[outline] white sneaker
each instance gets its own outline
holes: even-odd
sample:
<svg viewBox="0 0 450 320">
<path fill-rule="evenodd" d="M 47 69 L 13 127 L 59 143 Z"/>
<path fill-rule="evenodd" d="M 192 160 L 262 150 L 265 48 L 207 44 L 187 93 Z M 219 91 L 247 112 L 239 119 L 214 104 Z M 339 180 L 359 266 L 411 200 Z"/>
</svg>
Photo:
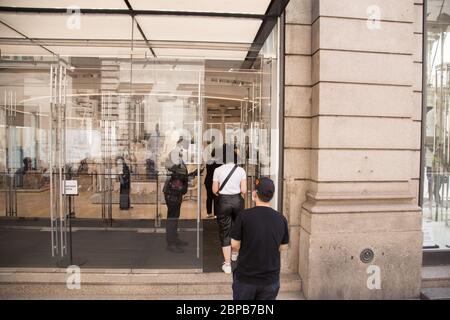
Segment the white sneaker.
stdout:
<svg viewBox="0 0 450 320">
<path fill-rule="evenodd" d="M 231 274 L 232 270 L 231 268 L 231 264 L 227 263 L 223 263 L 222 268 L 223 272 L 227 274 Z"/>
</svg>

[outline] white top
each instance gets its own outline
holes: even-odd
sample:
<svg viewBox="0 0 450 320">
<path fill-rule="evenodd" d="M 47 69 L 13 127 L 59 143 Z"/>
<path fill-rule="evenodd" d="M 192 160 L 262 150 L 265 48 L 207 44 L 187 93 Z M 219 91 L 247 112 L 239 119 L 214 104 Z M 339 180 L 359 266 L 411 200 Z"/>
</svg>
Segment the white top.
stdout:
<svg viewBox="0 0 450 320">
<path fill-rule="evenodd" d="M 246 173 L 243 168 L 238 166 L 232 175 L 223 189 L 218 193 L 225 195 L 233 195 L 241 193 L 240 184 L 242 180 L 246 179 Z M 219 167 L 214 170 L 213 179 L 214 182 L 219 182 L 219 188 L 226 178 L 234 166 L 234 163 L 228 163 Z"/>
</svg>

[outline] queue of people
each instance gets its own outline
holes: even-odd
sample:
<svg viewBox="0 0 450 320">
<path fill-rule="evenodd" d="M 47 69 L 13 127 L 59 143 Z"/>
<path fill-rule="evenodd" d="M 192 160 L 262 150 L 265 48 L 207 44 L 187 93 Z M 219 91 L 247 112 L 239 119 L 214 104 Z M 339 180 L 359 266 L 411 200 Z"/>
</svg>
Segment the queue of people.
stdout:
<svg viewBox="0 0 450 320">
<path fill-rule="evenodd" d="M 285 217 L 271 207 L 270 202 L 275 194 L 275 186 L 271 179 L 264 177 L 256 180 L 252 197 L 255 206 L 245 210 L 244 197 L 247 193 L 247 175 L 244 169 L 238 165 L 238 156 L 234 147 L 230 145 L 224 145 L 222 149 L 214 148 L 206 165 L 205 185 L 207 193 L 206 209 L 209 217 L 215 216 L 217 221 L 222 252 L 224 261 L 221 267 L 223 272 L 227 274 L 233 274 L 233 300 L 272 300 L 276 298 L 280 285 L 280 253 L 289 243 L 288 223 Z M 168 210 L 168 218 L 166 227 L 167 249 L 172 252 L 177 253 L 185 252 L 180 248 L 188 243 L 178 238 L 177 228 L 183 196 L 187 191 L 188 177 L 197 175 L 197 171 L 189 173 L 183 161 L 183 147 L 179 144 L 172 152 L 170 160 L 166 166 L 170 174 L 164 186 L 164 193 Z M 232 260 L 237 262 L 233 273 L 231 265 Z"/>
<path fill-rule="evenodd" d="M 271 208 L 270 202 L 274 196 L 275 188 L 273 181 L 265 177 L 257 179 L 252 191 L 252 200 L 255 205 L 251 208 L 245 209 L 244 197 L 247 193 L 247 174 L 244 169 L 238 165 L 239 157 L 234 146 L 226 144 L 221 148 L 212 148 L 206 163 L 206 170 L 205 185 L 207 198 L 206 205 L 208 217 L 216 217 L 223 258 L 222 271 L 227 274 L 233 274 L 233 299 L 238 300 L 258 300 L 275 299 L 278 293 L 280 284 L 280 252 L 288 245 L 289 237 L 287 220 L 283 215 Z M 183 159 L 184 152 L 188 149 L 188 143 L 181 138 L 169 153 L 165 162 L 165 166 L 168 173 L 163 189 L 167 210 L 166 233 L 167 250 L 176 254 L 184 253 L 188 242 L 180 238 L 178 232 L 178 225 L 183 197 L 188 191 L 189 179 L 198 175 L 197 169 L 190 173 L 186 164 Z M 121 177 L 121 209 L 129 209 L 129 168 L 123 159 L 118 160 L 123 167 L 123 173 Z M 232 271 L 232 261 L 236 261 L 236 267 Z"/>
</svg>

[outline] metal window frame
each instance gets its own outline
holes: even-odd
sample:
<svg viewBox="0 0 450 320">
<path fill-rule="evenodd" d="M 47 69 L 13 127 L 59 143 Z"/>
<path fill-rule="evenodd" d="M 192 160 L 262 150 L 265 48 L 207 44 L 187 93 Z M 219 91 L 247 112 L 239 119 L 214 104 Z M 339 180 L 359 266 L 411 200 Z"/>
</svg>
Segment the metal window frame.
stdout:
<svg viewBox="0 0 450 320">
<path fill-rule="evenodd" d="M 419 184 L 418 205 L 420 207 L 424 206 L 423 205 L 425 169 L 425 155 L 426 151 L 425 149 L 426 127 L 427 105 L 427 65 L 428 61 L 427 56 L 427 51 L 428 47 L 427 42 L 428 37 L 427 30 L 427 1 L 423 1 L 423 8 L 422 35 L 422 101 L 421 124 L 421 131 L 420 154 L 420 167 Z"/>
<path fill-rule="evenodd" d="M 267 10 L 264 16 L 265 17 L 256 35 L 244 61 L 241 68 L 244 69 L 250 69 L 258 56 L 259 52 L 278 21 L 278 19 L 284 12 L 289 0 L 272 0 L 269 5 Z"/>
<path fill-rule="evenodd" d="M 258 19 L 262 20 L 268 18 L 277 18 L 277 16 L 270 16 L 266 14 L 238 13 L 217 12 L 187 11 L 163 10 L 135 10 L 129 7 L 129 9 L 117 9 L 95 8 L 80 8 L 80 14 L 100 14 L 123 15 L 152 15 L 181 16 L 213 17 L 235 18 L 250 19 Z M 16 7 L 0 6 L 0 12 L 25 13 L 48 14 L 67 14 L 67 8 L 48 8 L 36 7 Z M 272 2 L 287 1 L 285 0 L 272 0 Z"/>
<path fill-rule="evenodd" d="M 284 186 L 284 137 L 285 115 L 285 13 L 283 12 L 280 18 L 280 24 L 279 47 L 279 93 L 278 91 L 279 99 L 279 106 L 278 110 L 279 116 L 279 121 L 278 128 L 279 126 L 278 142 L 279 146 L 278 155 L 278 163 L 279 167 L 278 174 L 278 202 L 277 200 L 278 207 L 278 211 L 283 212 Z"/>
</svg>

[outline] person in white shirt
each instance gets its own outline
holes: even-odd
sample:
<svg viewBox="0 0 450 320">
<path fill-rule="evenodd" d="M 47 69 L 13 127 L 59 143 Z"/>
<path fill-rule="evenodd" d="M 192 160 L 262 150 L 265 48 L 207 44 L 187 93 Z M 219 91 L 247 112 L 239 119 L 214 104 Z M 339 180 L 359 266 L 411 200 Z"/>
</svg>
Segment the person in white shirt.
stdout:
<svg viewBox="0 0 450 320">
<path fill-rule="evenodd" d="M 219 228 L 219 234 L 224 258 L 224 262 L 221 269 L 226 273 L 231 275 L 231 241 L 230 234 L 233 222 L 244 208 L 244 196 L 247 191 L 247 180 L 246 173 L 244 169 L 235 164 L 236 156 L 233 146 L 229 145 L 224 145 L 223 150 L 223 154 L 224 164 L 214 170 L 213 179 L 213 184 L 212 188 L 214 193 L 218 196 L 217 214 L 217 221 Z"/>
</svg>

